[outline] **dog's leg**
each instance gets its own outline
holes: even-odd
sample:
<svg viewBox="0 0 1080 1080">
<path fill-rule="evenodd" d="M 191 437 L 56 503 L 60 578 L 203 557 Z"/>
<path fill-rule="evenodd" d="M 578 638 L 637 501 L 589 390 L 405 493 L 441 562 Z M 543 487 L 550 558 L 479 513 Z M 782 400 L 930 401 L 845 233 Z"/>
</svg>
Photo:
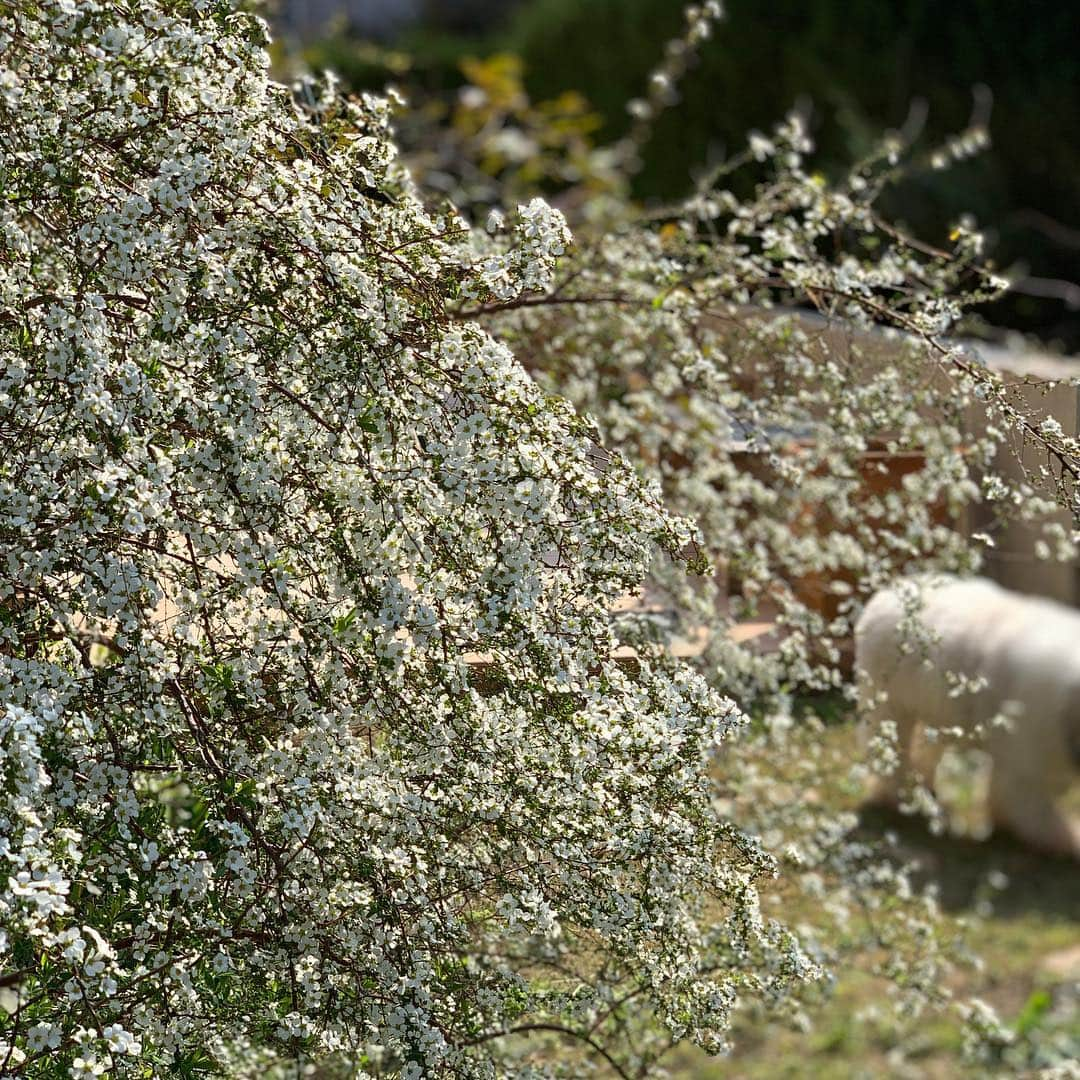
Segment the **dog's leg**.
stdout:
<svg viewBox="0 0 1080 1080">
<path fill-rule="evenodd" d="M 1017 761 L 995 756 L 990 785 L 990 808 L 993 822 L 1030 847 L 1051 855 L 1069 857 L 1080 860 L 1080 823 L 1063 813 L 1056 804 L 1057 785 L 1048 784 L 1048 777 L 1023 767 L 1024 759 L 1021 753 Z"/>
<path fill-rule="evenodd" d="M 910 709 L 891 706 L 889 702 L 879 700 L 867 709 L 864 721 L 869 742 L 888 737 L 884 735 L 889 722 L 895 727 L 895 753 L 898 760 L 896 769 L 879 775 L 866 801 L 873 805 L 896 808 L 918 774 L 913 758 L 917 721 Z"/>
</svg>

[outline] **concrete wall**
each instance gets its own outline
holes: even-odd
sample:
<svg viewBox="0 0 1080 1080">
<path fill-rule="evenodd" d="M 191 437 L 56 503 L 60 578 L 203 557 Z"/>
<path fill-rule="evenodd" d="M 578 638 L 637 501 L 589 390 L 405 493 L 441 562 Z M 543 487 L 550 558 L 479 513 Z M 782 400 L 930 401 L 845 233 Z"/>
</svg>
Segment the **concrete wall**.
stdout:
<svg viewBox="0 0 1080 1080">
<path fill-rule="evenodd" d="M 979 346 L 979 352 L 988 365 L 1015 386 L 1018 396 L 1032 411 L 1057 418 L 1067 434 L 1077 435 L 1080 418 L 1080 389 L 1066 381 L 1080 376 L 1080 360 L 1036 353 Z M 1080 606 L 1080 566 L 1075 562 L 1041 561 L 1034 556 L 1034 544 L 1041 534 L 1041 529 L 1021 522 L 1012 522 L 995 536 L 997 546 L 986 555 L 986 574 L 1006 587 L 1021 592 L 1040 595 L 1074 606 Z M 1021 449 L 1018 438 L 1011 450 L 1003 447 L 995 464 L 1002 475 L 1019 480 L 1025 469 L 1035 473 L 1047 461 L 1031 444 Z M 973 525 L 977 528 L 984 526 L 988 516 L 975 507 Z M 1064 509 L 1055 518 L 1067 527 L 1071 528 L 1071 517 Z M 1046 382 L 1059 382 L 1053 389 L 1046 390 Z"/>
</svg>

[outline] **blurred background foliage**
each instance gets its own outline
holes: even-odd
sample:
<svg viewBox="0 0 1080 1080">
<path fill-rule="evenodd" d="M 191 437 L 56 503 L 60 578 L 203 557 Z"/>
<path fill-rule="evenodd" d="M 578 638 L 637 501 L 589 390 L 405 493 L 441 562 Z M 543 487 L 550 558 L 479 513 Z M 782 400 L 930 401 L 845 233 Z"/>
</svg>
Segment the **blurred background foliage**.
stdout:
<svg viewBox="0 0 1080 1080">
<path fill-rule="evenodd" d="M 1032 0 L 783 0 L 766 6 L 755 0 L 726 0 L 726 17 L 712 40 L 702 45 L 677 89 L 680 102 L 660 115 L 632 186 L 633 197 L 648 202 L 684 194 L 701 171 L 744 148 L 749 130 L 767 131 L 794 107 L 808 116 L 817 147 L 815 168 L 836 175 L 875 149 L 887 131 L 900 131 L 928 152 L 974 121 L 990 125 L 991 149 L 943 168 L 926 167 L 883 196 L 881 210 L 930 243 L 942 243 L 954 223 L 969 213 L 986 233 L 988 259 L 1016 282 L 1016 290 L 983 314 L 996 326 L 1031 335 L 1057 350 L 1080 352 L 1080 31 L 1080 4 Z M 396 83 L 433 124 L 455 124 L 457 148 L 498 114 L 505 127 L 524 132 L 538 153 L 521 157 L 526 146 L 503 135 L 502 157 L 490 151 L 472 164 L 498 182 L 505 197 L 540 190 L 552 195 L 585 178 L 579 195 L 618 184 L 592 148 L 612 145 L 631 125 L 625 104 L 642 93 L 667 41 L 680 32 L 683 4 L 671 0 L 389 0 L 279 0 L 276 18 L 292 58 L 338 72 L 350 89 L 379 90 Z M 439 171 L 456 167 L 445 145 L 429 164 L 438 188 Z"/>
</svg>

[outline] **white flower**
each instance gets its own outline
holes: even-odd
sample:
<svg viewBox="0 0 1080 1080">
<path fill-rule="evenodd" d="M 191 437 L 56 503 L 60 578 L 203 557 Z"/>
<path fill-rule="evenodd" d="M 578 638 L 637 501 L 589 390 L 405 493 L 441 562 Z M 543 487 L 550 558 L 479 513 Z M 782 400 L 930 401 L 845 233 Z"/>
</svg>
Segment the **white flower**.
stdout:
<svg viewBox="0 0 1080 1080">
<path fill-rule="evenodd" d="M 111 1052 L 134 1056 L 139 1054 L 141 1050 L 141 1041 L 128 1032 L 120 1024 L 113 1024 L 106 1027 L 102 1033 Z"/>
<path fill-rule="evenodd" d="M 88 1077 L 100 1076 L 105 1074 L 107 1065 L 92 1056 L 88 1057 L 76 1056 L 73 1061 L 70 1071 L 70 1075 L 77 1080 Z"/>
<path fill-rule="evenodd" d="M 57 1025 L 49 1023 L 37 1023 L 27 1031 L 27 1051 L 32 1055 L 48 1049 L 57 1049 L 61 1042 L 61 1030 Z"/>
</svg>

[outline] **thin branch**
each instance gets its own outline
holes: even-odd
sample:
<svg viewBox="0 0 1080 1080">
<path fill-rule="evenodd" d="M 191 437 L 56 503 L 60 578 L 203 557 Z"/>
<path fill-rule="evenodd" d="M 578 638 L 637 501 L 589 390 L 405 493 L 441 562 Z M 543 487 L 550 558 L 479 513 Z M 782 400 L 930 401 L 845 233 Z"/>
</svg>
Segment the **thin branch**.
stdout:
<svg viewBox="0 0 1080 1080">
<path fill-rule="evenodd" d="M 481 1044 L 498 1038 L 538 1031 L 560 1034 L 586 1043 L 597 1055 L 601 1057 L 622 1080 L 633 1080 L 631 1074 L 626 1071 L 603 1045 L 586 1033 L 576 1031 L 555 1023 L 536 1022 L 480 1036 L 459 1044 L 463 1048 Z"/>
</svg>

